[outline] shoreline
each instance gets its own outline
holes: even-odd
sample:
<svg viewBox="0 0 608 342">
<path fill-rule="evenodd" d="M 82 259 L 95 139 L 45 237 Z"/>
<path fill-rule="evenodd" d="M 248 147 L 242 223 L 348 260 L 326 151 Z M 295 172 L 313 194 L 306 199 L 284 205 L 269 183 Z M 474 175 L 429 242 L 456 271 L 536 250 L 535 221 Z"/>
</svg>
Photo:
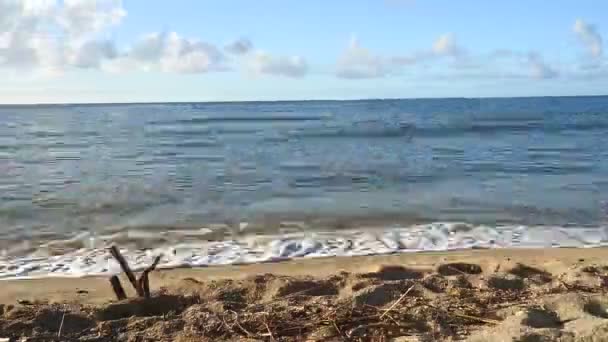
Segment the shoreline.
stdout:
<svg viewBox="0 0 608 342">
<path fill-rule="evenodd" d="M 200 267 L 187 267 L 159 268 L 150 274 L 152 291 L 165 287 L 170 289 L 185 278 L 207 281 L 230 279 L 240 280 L 257 275 L 269 273 L 277 275 L 299 277 L 303 276 L 326 277 L 340 272 L 363 273 L 383 265 L 399 265 L 412 268 L 431 269 L 442 263 L 456 262 L 477 263 L 485 270 L 501 265 L 506 266 L 517 263 L 540 265 L 553 273 L 573 265 L 604 264 L 608 265 L 608 247 L 577 248 L 573 247 L 523 248 L 468 249 L 441 251 L 427 251 L 374 255 L 352 256 L 334 256 L 310 258 L 298 258 L 272 262 L 224 265 L 215 265 Z M 84 304 L 89 303 L 98 304 L 113 300 L 114 296 L 108 283 L 109 275 L 85 275 L 80 277 L 62 276 L 49 276 L 25 279 L 0 279 L 3 289 L 0 295 L 0 304 L 14 304 L 16 298 L 32 302 L 67 302 Z M 77 293 L 83 290 L 88 293 Z"/>
<path fill-rule="evenodd" d="M 255 227 L 242 227 L 244 231 L 231 235 L 228 227 L 205 227 L 190 231 L 170 231 L 164 234 L 154 234 L 125 231 L 106 236 L 91 236 L 86 234 L 74 239 L 52 241 L 38 246 L 32 245 L 21 251 L 6 251 L 0 258 L 0 279 L 66 276 L 75 277 L 90 275 L 108 275 L 119 270 L 104 248 L 114 245 L 120 246 L 121 251 L 134 270 L 145 268 L 155 255 L 163 255 L 158 268 L 193 267 L 208 267 L 220 265 L 265 263 L 300 258 L 346 257 L 420 253 L 428 251 L 458 251 L 473 248 L 488 249 L 563 248 L 581 248 L 600 247 L 608 245 L 608 237 L 605 227 L 582 228 L 574 227 L 485 226 L 455 222 L 435 222 L 401 227 L 347 229 L 333 232 L 319 231 L 303 231 L 298 225 L 286 226 L 280 235 L 256 233 Z"/>
</svg>

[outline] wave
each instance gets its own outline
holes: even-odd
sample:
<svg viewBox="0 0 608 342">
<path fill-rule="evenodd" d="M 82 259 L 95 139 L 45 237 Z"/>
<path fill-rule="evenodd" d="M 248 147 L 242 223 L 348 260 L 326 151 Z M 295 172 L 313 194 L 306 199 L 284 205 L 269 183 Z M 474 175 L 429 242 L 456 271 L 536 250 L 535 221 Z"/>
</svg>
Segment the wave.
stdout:
<svg viewBox="0 0 608 342">
<path fill-rule="evenodd" d="M 380 138 L 405 137 L 409 139 L 419 137 L 442 137 L 457 136 L 469 134 L 488 135 L 493 135 L 505 133 L 515 133 L 520 134 L 534 132 L 552 133 L 571 132 L 595 132 L 608 130 L 608 123 L 599 122 L 555 123 L 549 123 L 541 121 L 518 122 L 508 121 L 482 122 L 470 124 L 428 125 L 409 123 L 390 123 L 376 122 L 371 125 L 364 125 L 356 123 L 345 126 L 336 125 L 332 126 L 309 127 L 294 129 L 288 132 L 288 136 L 299 138 Z"/>
<path fill-rule="evenodd" d="M 208 135 L 212 133 L 210 129 L 206 128 L 194 128 L 196 129 L 188 128 L 184 128 L 179 126 L 177 127 L 162 127 L 155 129 L 146 131 L 145 134 L 148 137 L 155 137 L 178 136 L 204 136 Z"/>
<path fill-rule="evenodd" d="M 466 172 L 487 173 L 522 174 L 537 174 L 550 175 L 584 173 L 593 170 L 594 167 L 592 163 L 585 162 L 573 163 L 550 164 L 542 163 L 511 165 L 505 165 L 504 163 L 494 162 L 470 162 L 465 165 L 464 169 Z"/>
<path fill-rule="evenodd" d="M 315 127 L 289 131 L 289 136 L 293 137 L 322 138 L 380 138 L 403 137 L 411 137 L 415 130 L 415 126 L 407 123 L 389 124 L 380 121 L 370 120 L 372 121 L 356 122 L 348 126 L 320 127 Z"/>
<path fill-rule="evenodd" d="M 244 123 L 267 122 L 290 122 L 317 121 L 326 120 L 330 117 L 323 115 L 279 115 L 259 116 L 255 116 L 230 116 L 216 117 L 212 116 L 196 117 L 185 119 L 178 119 L 163 121 L 149 121 L 148 124 L 153 125 L 182 124 L 197 124 L 220 123 Z"/>
<path fill-rule="evenodd" d="M 478 123 L 467 125 L 425 126 L 415 126 L 413 130 L 414 137 L 437 137 L 456 136 L 466 134 L 472 134 L 493 135 L 501 133 L 527 133 L 535 131 L 546 133 L 556 133 L 568 131 L 579 131 L 592 132 L 608 130 L 608 123 L 600 122 L 559 123 L 548 123 L 536 121 L 530 122 L 510 123 L 502 123 L 498 122 L 490 123 Z"/>
<path fill-rule="evenodd" d="M 163 147 L 188 148 L 214 147 L 221 146 L 221 143 L 215 139 L 205 139 L 201 140 L 189 140 L 183 141 L 165 142 L 161 142 L 157 145 Z"/>
<path fill-rule="evenodd" d="M 292 230 L 279 236 L 265 236 L 257 234 L 246 234 L 248 225 L 243 223 L 232 229 L 224 224 L 195 229 L 183 229 L 167 230 L 162 227 L 140 231 L 125 231 L 105 236 L 98 236 L 82 233 L 70 239 L 48 242 L 35 247 L 28 242 L 13 245 L 0 256 L 0 278 L 103 275 L 119 273 L 120 269 L 106 252 L 105 247 L 117 243 L 125 247 L 123 251 L 130 264 L 137 270 L 148 265 L 154 255 L 163 254 L 160 267 L 197 267 L 217 265 L 271 262 L 303 257 L 307 258 L 385 254 L 424 251 L 439 251 L 474 248 L 569 247 L 595 247 L 608 245 L 608 227 L 510 226 L 492 226 L 450 222 L 439 222 L 397 227 L 384 227 L 334 232 L 320 232 L 306 231 L 306 225 L 291 222 L 282 226 Z M 143 242 L 154 243 L 155 247 L 142 249 L 137 247 Z M 234 233 L 234 229 L 241 232 L 225 240 L 226 234 Z"/>
</svg>

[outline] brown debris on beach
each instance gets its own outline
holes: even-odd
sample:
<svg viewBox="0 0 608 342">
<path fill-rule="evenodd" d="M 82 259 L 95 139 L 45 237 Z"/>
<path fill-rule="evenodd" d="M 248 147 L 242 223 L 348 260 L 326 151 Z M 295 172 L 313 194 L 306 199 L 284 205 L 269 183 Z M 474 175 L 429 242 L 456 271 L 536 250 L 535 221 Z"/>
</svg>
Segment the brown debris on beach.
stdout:
<svg viewBox="0 0 608 342">
<path fill-rule="evenodd" d="M 433 267 L 392 264 L 382 264 L 356 272 L 340 272 L 323 276 L 293 276 L 265 273 L 238 279 L 205 279 L 201 277 L 183 277 L 166 287 L 157 288 L 148 299 L 145 295 L 102 304 L 30 302 L 0 305 L 0 337 L 12 341 L 273 341 L 597 341 L 608 340 L 608 295 L 604 280 L 608 275 L 608 266 L 579 261 L 558 269 L 560 273 L 543 268 L 543 264 L 528 264 L 507 261 L 493 268 L 467 260 L 467 262 L 437 262 Z"/>
</svg>

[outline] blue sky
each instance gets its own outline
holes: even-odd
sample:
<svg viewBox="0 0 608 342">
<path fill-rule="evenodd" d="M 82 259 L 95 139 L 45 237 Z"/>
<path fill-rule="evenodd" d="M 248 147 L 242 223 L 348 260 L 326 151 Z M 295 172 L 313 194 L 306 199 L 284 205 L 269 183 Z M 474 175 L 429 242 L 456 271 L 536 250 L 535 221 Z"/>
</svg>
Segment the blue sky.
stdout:
<svg viewBox="0 0 608 342">
<path fill-rule="evenodd" d="M 605 94 L 608 87 L 608 64 L 603 44 L 608 28 L 608 1 L 529 0 L 525 1 L 462 1 L 440 0 L 280 1 L 124 0 L 0 0 L 0 103 L 131 102 L 386 98 L 567 95 Z"/>
</svg>

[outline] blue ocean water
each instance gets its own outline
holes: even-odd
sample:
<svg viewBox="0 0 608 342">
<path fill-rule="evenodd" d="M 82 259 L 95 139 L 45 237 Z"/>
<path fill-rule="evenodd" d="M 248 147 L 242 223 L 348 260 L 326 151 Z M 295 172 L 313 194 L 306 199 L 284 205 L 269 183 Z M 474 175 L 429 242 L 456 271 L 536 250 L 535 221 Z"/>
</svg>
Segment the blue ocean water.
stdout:
<svg viewBox="0 0 608 342">
<path fill-rule="evenodd" d="M 444 99 L 147 104 L 0 106 L 0 246 L 9 252 L 16 241 L 43 241 L 72 239 L 80 234 L 103 234 L 129 230 L 143 233 L 196 228 L 216 223 L 259 222 L 256 232 L 279 233 L 282 222 L 301 221 L 306 230 L 339 230 L 363 225 L 379 227 L 429 222 L 463 222 L 473 225 L 499 226 L 503 225 L 575 227 L 603 227 L 608 199 L 608 97 L 545 97 L 541 98 Z M 153 238 L 139 246 L 155 243 Z"/>
</svg>

